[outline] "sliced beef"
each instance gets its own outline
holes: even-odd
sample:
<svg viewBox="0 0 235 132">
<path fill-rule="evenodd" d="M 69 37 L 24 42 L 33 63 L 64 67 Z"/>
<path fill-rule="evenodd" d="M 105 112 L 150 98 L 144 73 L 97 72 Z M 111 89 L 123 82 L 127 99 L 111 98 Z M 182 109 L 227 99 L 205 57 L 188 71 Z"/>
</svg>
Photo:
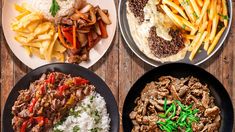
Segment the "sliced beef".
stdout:
<svg viewBox="0 0 235 132">
<path fill-rule="evenodd" d="M 134 126 L 131 132 L 161 132 L 161 127 L 156 124 L 156 122 L 164 122 L 169 118 L 164 118 L 156 115 L 163 115 L 168 110 L 164 110 L 164 104 L 169 106 L 177 100 L 182 102 L 181 103 L 187 106 L 192 105 L 190 109 L 194 110 L 196 109 L 199 111 L 194 115 L 198 117 L 198 121 L 192 123 L 192 132 L 214 132 L 219 130 L 221 119 L 220 113 L 220 109 L 215 104 L 215 99 L 210 95 L 210 91 L 206 84 L 201 83 L 197 78 L 192 77 L 180 78 L 176 78 L 169 76 L 161 76 L 157 81 L 153 81 L 147 84 L 142 91 L 140 97 L 136 98 L 135 102 L 136 106 L 133 111 L 129 115 L 130 119 L 131 119 Z M 182 112 L 184 112 L 184 108 L 176 103 L 175 103 L 176 107 L 176 114 L 170 120 L 177 121 L 180 117 Z M 174 131 L 186 131 L 184 128 L 178 127 L 178 130 Z"/>
<path fill-rule="evenodd" d="M 151 27 L 150 30 L 148 39 L 148 43 L 151 51 L 156 57 L 161 58 L 169 57 L 170 56 L 176 54 L 185 47 L 184 42 L 184 40 L 179 30 L 176 30 L 172 29 L 169 31 L 169 35 L 172 36 L 172 40 L 170 41 L 164 39 L 158 36 L 157 37 L 156 28 L 155 26 Z"/>
</svg>

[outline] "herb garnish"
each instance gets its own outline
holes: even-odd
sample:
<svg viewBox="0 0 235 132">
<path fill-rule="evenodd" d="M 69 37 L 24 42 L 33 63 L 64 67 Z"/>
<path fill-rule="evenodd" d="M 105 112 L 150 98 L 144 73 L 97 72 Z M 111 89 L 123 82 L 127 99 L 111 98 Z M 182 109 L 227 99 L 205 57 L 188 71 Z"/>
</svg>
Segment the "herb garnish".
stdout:
<svg viewBox="0 0 235 132">
<path fill-rule="evenodd" d="M 60 9 L 60 7 L 57 2 L 56 0 L 52 0 L 52 4 L 50 8 L 50 12 L 53 17 L 55 17 L 57 13 Z"/>
<path fill-rule="evenodd" d="M 194 122 L 198 122 L 199 118 L 197 116 L 196 118 L 196 113 L 197 113 L 200 111 L 197 109 L 192 110 L 192 108 L 193 104 L 192 104 L 188 106 L 183 105 L 180 101 L 176 100 L 169 106 L 164 111 L 166 112 L 163 114 L 159 114 L 158 116 L 165 119 L 165 121 L 158 121 L 157 124 L 160 128 L 160 129 L 168 132 L 177 131 L 178 127 L 185 128 L 186 132 L 192 132 L 192 123 Z M 177 104 L 180 108 L 181 106 L 181 111 L 177 120 L 172 120 L 172 119 L 176 114 L 176 106 Z M 166 101 L 164 101 L 164 105 L 166 105 Z"/>
<path fill-rule="evenodd" d="M 77 124 L 74 128 L 73 126 L 73 132 L 79 132 L 80 130 L 80 128 Z"/>
<path fill-rule="evenodd" d="M 218 15 L 222 17 L 224 20 L 228 20 L 230 18 L 226 15 L 225 15 L 218 13 Z"/>
</svg>

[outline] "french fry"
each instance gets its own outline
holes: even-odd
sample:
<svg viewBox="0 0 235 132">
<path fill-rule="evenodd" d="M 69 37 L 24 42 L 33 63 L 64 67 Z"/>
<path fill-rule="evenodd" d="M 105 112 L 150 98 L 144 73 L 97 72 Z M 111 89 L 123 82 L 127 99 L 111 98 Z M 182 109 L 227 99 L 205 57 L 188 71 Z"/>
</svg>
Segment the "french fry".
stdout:
<svg viewBox="0 0 235 132">
<path fill-rule="evenodd" d="M 187 15 L 192 22 L 195 22 L 196 20 L 195 16 L 193 14 L 193 10 L 191 6 L 189 1 L 185 0 L 177 0 L 179 1 L 181 5 L 184 9 Z"/>
<path fill-rule="evenodd" d="M 179 17 L 175 17 L 175 16 L 171 11 L 166 5 L 161 5 L 161 7 L 167 15 L 167 17 L 168 15 L 170 19 L 173 19 L 171 20 L 177 24 L 177 26 L 183 27 L 182 21 L 177 18 Z"/>
<path fill-rule="evenodd" d="M 203 33 L 197 33 L 197 34 L 192 42 L 189 47 L 188 50 L 191 51 L 193 50 L 193 46 L 194 48 L 196 44 L 199 40 L 202 34 Z"/>
<path fill-rule="evenodd" d="M 186 38 L 184 43 L 186 44 L 184 45 L 190 45 L 190 40 Z"/>
<path fill-rule="evenodd" d="M 27 14 L 28 16 L 31 12 L 27 10 L 26 11 L 17 16 L 16 19 L 19 20 L 26 16 Z"/>
<path fill-rule="evenodd" d="M 173 1 L 176 5 L 180 5 L 179 1 L 177 0 L 173 0 Z"/>
<path fill-rule="evenodd" d="M 195 37 L 196 36 L 192 35 L 185 34 L 184 37 L 189 40 L 193 40 Z"/>
<path fill-rule="evenodd" d="M 212 43 L 209 48 L 207 52 L 208 55 L 213 51 L 220 38 L 225 30 L 225 27 L 223 27 L 218 33 L 215 37 L 213 41 L 212 42 Z"/>
<path fill-rule="evenodd" d="M 200 15 L 196 22 L 196 25 L 199 25 L 201 21 L 203 18 L 203 17 L 205 14 L 209 6 L 210 2 L 210 0 L 205 0 L 205 2 Z"/>
<path fill-rule="evenodd" d="M 193 30 L 197 30 L 195 26 L 194 28 L 194 25 L 188 21 L 183 18 L 179 16 L 175 15 L 175 17 L 176 17 L 180 20 L 182 20 L 180 21 L 184 23 L 182 24 L 184 24 Z"/>
<path fill-rule="evenodd" d="M 211 31 L 212 22 L 210 19 L 207 26 L 207 31 L 209 35 Z"/>
<path fill-rule="evenodd" d="M 217 4 L 217 0 L 212 0 L 209 12 L 209 19 L 212 20 L 213 20 L 214 16 L 215 16 L 217 7 L 216 4 Z"/>
<path fill-rule="evenodd" d="M 200 10 L 195 0 L 190 0 L 190 1 L 195 12 L 197 16 L 198 18 L 200 14 Z"/>
<path fill-rule="evenodd" d="M 207 21 L 203 23 L 200 27 L 198 31 L 198 32 L 202 33 L 207 27 L 208 23 L 208 21 Z"/>
<path fill-rule="evenodd" d="M 26 9 L 26 8 L 17 4 L 14 4 L 15 9 L 19 12 L 22 13 L 29 10 Z"/>
<path fill-rule="evenodd" d="M 190 60 L 192 61 L 198 50 L 202 44 L 202 43 L 205 38 L 207 34 L 207 31 L 205 31 L 201 36 L 199 40 L 195 45 L 189 57 Z"/>
<path fill-rule="evenodd" d="M 32 54 L 30 49 L 29 46 L 23 46 L 23 47 L 25 50 L 28 56 L 31 56 Z"/>
<path fill-rule="evenodd" d="M 202 0 L 198 0 L 196 1 L 199 6 L 202 7 L 203 5 L 203 1 Z"/>
<path fill-rule="evenodd" d="M 205 23 L 208 19 L 206 12 L 203 17 L 202 23 Z"/>
<path fill-rule="evenodd" d="M 58 33 L 56 33 L 53 38 L 53 39 L 50 44 L 48 48 L 47 53 L 45 56 L 45 59 L 49 61 L 51 61 L 52 56 L 53 48 L 58 37 Z"/>
<path fill-rule="evenodd" d="M 205 42 L 204 43 L 204 50 L 206 50 L 207 51 L 209 47 L 209 43 L 211 42 L 207 41 Z"/>
<path fill-rule="evenodd" d="M 228 18 L 228 13 L 227 4 L 225 0 L 222 0 L 222 7 L 223 11 L 221 12 L 223 12 L 223 16 L 227 18 Z M 228 19 L 224 19 L 223 18 L 225 27 L 229 26 L 228 25 Z"/>
<path fill-rule="evenodd" d="M 188 18 L 184 12 L 181 7 L 180 7 L 176 4 L 172 2 L 169 0 L 163 0 L 162 2 L 168 5 L 178 11 L 181 16 L 184 17 L 187 21 L 188 19 Z"/>
<path fill-rule="evenodd" d="M 32 42 L 28 43 L 20 43 L 24 46 L 32 47 L 39 48 L 41 47 L 41 42 Z"/>
<path fill-rule="evenodd" d="M 191 30 L 190 35 L 196 35 L 194 34 L 198 31 L 196 30 Z"/>
<path fill-rule="evenodd" d="M 214 38 L 217 30 L 217 29 L 219 18 L 219 17 L 217 14 L 213 19 L 212 23 L 212 27 L 210 37 L 211 42 Z"/>
</svg>

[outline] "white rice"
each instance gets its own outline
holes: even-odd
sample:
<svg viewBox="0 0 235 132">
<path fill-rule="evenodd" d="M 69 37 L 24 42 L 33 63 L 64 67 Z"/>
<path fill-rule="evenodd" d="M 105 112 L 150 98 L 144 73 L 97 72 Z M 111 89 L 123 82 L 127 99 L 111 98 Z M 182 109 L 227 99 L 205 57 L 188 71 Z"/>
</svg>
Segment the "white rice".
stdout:
<svg viewBox="0 0 235 132">
<path fill-rule="evenodd" d="M 60 10 L 57 13 L 55 17 L 52 16 L 50 12 L 50 8 L 52 3 L 52 0 L 32 0 L 32 5 L 35 9 L 45 15 L 44 16 L 44 17 L 49 20 L 54 20 L 54 18 L 56 18 L 68 15 L 74 12 L 74 7 L 73 9 L 75 2 L 75 0 L 56 0 L 59 6 L 60 6 Z"/>
<path fill-rule="evenodd" d="M 110 121 L 109 115 L 107 112 L 106 103 L 103 97 L 99 94 L 95 92 L 92 93 L 92 94 L 86 97 L 76 106 L 74 110 L 70 110 L 70 114 L 69 115 L 61 125 L 58 125 L 53 128 L 53 130 L 57 130 L 65 132 L 73 132 L 77 127 L 79 130 L 79 132 L 92 132 L 96 130 L 98 130 L 98 132 L 108 132 L 110 128 Z"/>
</svg>

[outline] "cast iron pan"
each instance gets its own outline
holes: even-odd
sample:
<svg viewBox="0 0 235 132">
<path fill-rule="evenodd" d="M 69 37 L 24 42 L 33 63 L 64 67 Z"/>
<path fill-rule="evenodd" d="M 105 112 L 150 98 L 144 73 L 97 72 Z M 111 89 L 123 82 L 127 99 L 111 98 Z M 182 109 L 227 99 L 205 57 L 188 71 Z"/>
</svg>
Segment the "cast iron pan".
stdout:
<svg viewBox="0 0 235 132">
<path fill-rule="evenodd" d="M 111 123 L 110 124 L 111 128 L 111 132 L 118 132 L 119 130 L 119 115 L 118 111 L 117 104 L 113 95 L 109 88 L 102 79 L 92 72 L 80 66 L 74 64 L 54 63 L 56 64 L 51 64 L 40 67 L 30 72 L 26 75 L 20 80 L 18 81 L 10 93 L 8 97 L 3 111 L 2 122 L 3 132 L 13 132 L 11 121 L 13 117 L 11 113 L 11 109 L 13 105 L 19 94 L 19 91 L 23 89 L 27 89 L 29 86 L 30 82 L 32 82 L 40 78 L 43 73 L 47 73 L 51 71 L 58 71 L 66 74 L 70 74 L 73 76 L 79 76 L 83 77 L 87 79 L 96 87 L 96 91 L 101 94 L 104 98 L 105 99 L 108 112 L 111 119 Z"/>
<path fill-rule="evenodd" d="M 193 76 L 197 78 L 203 83 L 204 83 L 208 84 L 209 90 L 210 88 L 211 93 L 215 98 L 215 102 L 217 106 L 221 109 L 221 113 L 222 119 L 221 121 L 220 132 L 232 132 L 234 119 L 233 108 L 233 106 L 230 98 L 223 85 L 212 75 L 203 69 L 193 65 L 180 63 L 174 63 L 170 64 L 166 64 L 158 67 L 148 72 L 138 79 L 132 87 L 126 97 L 123 108 L 123 113 L 122 120 L 124 132 L 130 132 L 133 127 L 132 123 L 129 117 L 130 112 L 133 110 L 136 105 L 134 104 L 134 100 L 138 97 L 139 97 L 142 90 L 145 86 L 148 83 L 157 79 L 162 76 L 168 75 L 180 78 L 181 77 Z"/>
</svg>

